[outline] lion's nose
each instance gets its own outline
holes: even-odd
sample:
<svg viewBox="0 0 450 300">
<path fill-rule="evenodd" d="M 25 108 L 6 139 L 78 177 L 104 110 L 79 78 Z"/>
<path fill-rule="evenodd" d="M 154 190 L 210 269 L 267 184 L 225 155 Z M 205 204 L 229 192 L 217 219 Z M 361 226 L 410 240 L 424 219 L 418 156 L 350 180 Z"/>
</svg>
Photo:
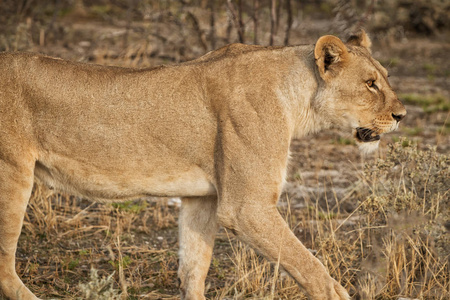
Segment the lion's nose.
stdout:
<svg viewBox="0 0 450 300">
<path fill-rule="evenodd" d="M 406 114 L 396 114 L 392 113 L 392 115 L 393 119 L 397 121 L 398 122 L 399 122 L 404 118 Z"/>
</svg>

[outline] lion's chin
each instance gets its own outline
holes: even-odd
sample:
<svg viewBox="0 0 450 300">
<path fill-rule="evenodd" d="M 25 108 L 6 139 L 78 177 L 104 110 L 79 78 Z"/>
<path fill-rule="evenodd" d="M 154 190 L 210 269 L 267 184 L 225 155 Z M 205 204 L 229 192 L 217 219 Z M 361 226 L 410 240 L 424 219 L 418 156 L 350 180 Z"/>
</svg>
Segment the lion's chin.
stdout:
<svg viewBox="0 0 450 300">
<path fill-rule="evenodd" d="M 379 140 L 375 140 L 377 141 L 367 142 L 363 142 L 357 141 L 358 146 L 360 151 L 364 154 L 368 154 L 372 153 L 378 149 L 379 144 Z"/>
</svg>

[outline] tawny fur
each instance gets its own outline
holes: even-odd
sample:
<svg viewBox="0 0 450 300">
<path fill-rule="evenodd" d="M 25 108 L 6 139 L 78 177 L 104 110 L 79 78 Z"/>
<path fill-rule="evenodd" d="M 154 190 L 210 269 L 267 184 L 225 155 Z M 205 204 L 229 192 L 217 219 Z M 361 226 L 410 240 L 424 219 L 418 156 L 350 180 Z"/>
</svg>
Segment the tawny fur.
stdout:
<svg viewBox="0 0 450 300">
<path fill-rule="evenodd" d="M 407 113 L 388 83 L 386 70 L 370 56 L 368 36 L 363 33 L 346 45 L 336 37 L 326 36 L 319 39 L 315 46 L 302 46 L 271 48 L 233 44 L 209 53 L 199 59 L 178 65 L 140 70 L 108 67 L 70 62 L 34 54 L 18 53 L 0 53 L 0 289 L 8 299 L 37 299 L 23 284 L 15 272 L 15 253 L 25 211 L 35 179 L 57 189 L 97 201 L 115 201 L 150 196 L 179 196 L 183 198 L 180 220 L 180 270 L 182 297 L 186 299 L 203 299 L 205 277 L 209 267 L 215 235 L 219 225 L 226 227 L 271 261 L 280 261 L 281 265 L 307 292 L 314 299 L 349 299 L 346 290 L 329 276 L 325 268 L 296 238 L 276 210 L 286 171 L 290 141 L 294 136 L 302 136 L 334 125 L 351 131 L 358 127 L 368 127 L 378 134 L 394 130 L 398 123 L 392 116 L 402 116 Z M 377 88 L 368 87 L 367 80 L 375 80 Z"/>
</svg>

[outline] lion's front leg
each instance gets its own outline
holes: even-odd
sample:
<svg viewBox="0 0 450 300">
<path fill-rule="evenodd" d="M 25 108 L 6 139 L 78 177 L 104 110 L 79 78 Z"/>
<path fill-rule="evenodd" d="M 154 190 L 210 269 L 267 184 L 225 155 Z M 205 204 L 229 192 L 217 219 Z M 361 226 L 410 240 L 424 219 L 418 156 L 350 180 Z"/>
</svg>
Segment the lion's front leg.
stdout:
<svg viewBox="0 0 450 300">
<path fill-rule="evenodd" d="M 216 215 L 217 201 L 217 197 L 200 197 L 198 198 L 183 198 L 179 220 L 180 245 L 179 256 L 180 256 L 178 273 L 180 281 L 181 299 L 204 299 L 205 281 L 209 268 L 213 251 L 214 241 L 218 228 Z"/>
<path fill-rule="evenodd" d="M 227 208 L 219 208 L 219 223 L 234 232 L 238 238 L 249 245 L 269 260 L 276 263 L 279 261 L 281 266 L 295 279 L 300 286 L 304 288 L 311 298 L 316 300 L 347 300 L 349 297 L 346 291 L 342 286 L 329 276 L 328 272 L 319 260 L 311 254 L 301 242 L 294 235 L 276 209 L 275 205 L 267 205 L 263 199 L 258 200 L 253 198 L 255 195 L 241 195 L 239 200 L 246 199 L 245 203 L 238 201 L 225 199 L 220 205 L 225 205 Z"/>
<path fill-rule="evenodd" d="M 24 285 L 16 273 L 15 268 L 15 256 L 18 240 L 21 230 L 24 216 L 31 192 L 33 183 L 33 175 L 34 161 L 27 164 L 16 162 L 0 160 L 0 299 L 2 294 L 7 299 L 33 300 L 37 299 Z"/>
<path fill-rule="evenodd" d="M 277 210 L 276 205 L 282 189 L 283 175 L 285 171 L 288 147 L 286 146 L 284 150 L 276 145 L 270 144 L 263 149 L 269 149 L 261 152 L 258 147 L 238 148 L 233 149 L 222 147 L 217 166 L 218 180 L 218 206 L 217 213 L 219 224 L 232 231 L 241 240 L 249 245 L 271 261 L 281 265 L 313 299 L 322 300 L 340 300 L 349 299 L 349 295 L 341 285 L 331 278 L 326 269 L 318 259 L 311 254 L 292 232 Z M 252 145 L 257 145 L 255 141 Z M 273 152 L 269 151 L 273 147 Z"/>
</svg>

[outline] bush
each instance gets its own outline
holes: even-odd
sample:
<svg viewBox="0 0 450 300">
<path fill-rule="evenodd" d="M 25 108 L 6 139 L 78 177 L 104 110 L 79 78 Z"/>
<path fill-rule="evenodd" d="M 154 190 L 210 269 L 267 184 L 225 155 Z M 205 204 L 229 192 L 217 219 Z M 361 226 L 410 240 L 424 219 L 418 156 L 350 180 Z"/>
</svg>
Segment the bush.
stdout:
<svg viewBox="0 0 450 300">
<path fill-rule="evenodd" d="M 450 174 L 450 159 L 448 155 L 437 154 L 435 146 L 423 151 L 410 141 L 403 139 L 390 146 L 386 158 L 367 164 L 365 168 L 364 177 L 367 189 L 365 198 L 360 205 L 363 218 L 361 228 L 366 228 L 364 243 L 369 250 L 365 253 L 360 267 L 362 280 L 360 286 L 364 286 L 362 294 L 364 299 L 376 296 L 381 298 L 396 295 L 423 298 L 443 299 L 450 291 L 448 258 L 450 257 L 450 250 L 448 246 L 450 239 L 446 226 L 450 216 L 449 208 Z M 371 287 L 369 283 L 375 276 L 380 285 Z"/>
</svg>

